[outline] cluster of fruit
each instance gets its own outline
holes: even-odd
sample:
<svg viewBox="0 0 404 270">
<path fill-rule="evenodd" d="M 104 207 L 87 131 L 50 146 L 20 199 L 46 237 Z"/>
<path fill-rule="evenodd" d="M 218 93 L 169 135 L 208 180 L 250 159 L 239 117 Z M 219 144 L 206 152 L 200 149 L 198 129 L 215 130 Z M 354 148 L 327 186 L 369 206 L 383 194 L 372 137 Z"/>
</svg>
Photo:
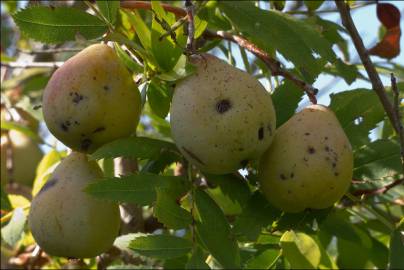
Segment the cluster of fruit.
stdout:
<svg viewBox="0 0 404 270">
<path fill-rule="evenodd" d="M 173 97 L 170 118 L 173 138 L 178 148 L 187 160 L 204 172 L 215 174 L 232 173 L 246 166 L 249 161 L 260 159 L 259 170 L 260 188 L 272 204 L 288 212 L 297 212 L 309 208 L 323 208 L 331 206 L 345 193 L 351 180 L 353 160 L 349 142 L 334 114 L 325 106 L 313 105 L 305 108 L 276 130 L 276 116 L 270 95 L 254 77 L 209 54 L 190 56 L 190 61 L 196 66 L 196 73 L 178 82 Z M 119 230 L 119 213 L 117 204 L 98 200 L 84 193 L 82 189 L 89 183 L 102 176 L 102 172 L 96 163 L 88 161 L 86 153 L 90 153 L 100 146 L 117 138 L 129 136 L 134 133 L 140 114 L 140 95 L 129 73 L 108 45 L 97 44 L 89 47 L 70 59 L 54 73 L 45 90 L 42 104 L 45 121 L 50 131 L 62 142 L 75 151 L 61 162 L 45 185 L 33 200 L 29 220 L 33 236 L 41 247 L 50 254 L 75 258 L 92 257 L 104 251 L 111 245 Z"/>
</svg>

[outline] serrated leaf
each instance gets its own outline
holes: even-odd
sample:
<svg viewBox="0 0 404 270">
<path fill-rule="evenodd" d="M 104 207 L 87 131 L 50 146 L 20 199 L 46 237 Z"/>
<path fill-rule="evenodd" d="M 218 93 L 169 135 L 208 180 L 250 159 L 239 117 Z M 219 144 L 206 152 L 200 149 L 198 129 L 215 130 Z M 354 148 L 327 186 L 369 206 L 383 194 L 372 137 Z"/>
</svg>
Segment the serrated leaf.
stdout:
<svg viewBox="0 0 404 270">
<path fill-rule="evenodd" d="M 2 238 L 5 242 L 11 246 L 14 246 L 20 239 L 23 232 L 26 221 L 26 216 L 23 209 L 21 208 L 17 208 L 13 210 L 13 215 L 9 223 L 1 229 L 1 234 Z"/>
<path fill-rule="evenodd" d="M 281 126 L 284 123 L 292 116 L 293 116 L 304 94 L 302 90 L 298 88 L 292 83 L 289 80 L 285 79 L 281 85 L 275 89 L 274 93 L 272 94 L 272 98 L 274 105 L 276 113 L 276 121 L 277 127 Z"/>
<path fill-rule="evenodd" d="M 248 36 L 252 41 L 262 48 L 269 52 L 275 49 L 279 51 L 283 56 L 294 63 L 297 67 L 302 68 L 311 74 L 312 76 L 317 74 L 319 66 L 312 53 L 317 53 L 324 59 L 333 62 L 335 58 L 335 55 L 328 40 L 323 37 L 312 25 L 302 22 L 291 16 L 274 10 L 265 10 L 255 7 L 253 3 L 245 1 L 222 1 L 217 3 L 221 10 L 230 18 L 237 30 Z"/>
<path fill-rule="evenodd" d="M 164 119 L 167 115 L 169 111 L 172 95 L 172 88 L 166 84 L 155 79 L 152 79 L 148 85 L 147 92 L 147 96 L 149 104 L 153 112 L 158 116 Z"/>
<path fill-rule="evenodd" d="M 382 139 L 373 142 L 361 148 L 354 152 L 354 178 L 356 179 L 373 180 L 396 176 L 398 174 L 402 173 L 402 169 L 400 159 L 400 146 L 396 141 L 392 140 Z"/>
<path fill-rule="evenodd" d="M 286 231 L 282 236 L 280 242 L 282 249 L 282 253 L 286 258 L 290 264 L 291 268 L 316 269 L 320 262 L 321 257 L 321 253 L 319 248 L 317 244 L 312 237 L 304 233 L 291 231 Z"/>
<path fill-rule="evenodd" d="M 128 19 L 132 26 L 134 26 L 134 30 L 140 41 L 142 45 L 146 50 L 150 50 L 151 48 L 151 32 L 149 28 L 145 23 L 142 18 L 136 10 L 131 12 L 127 11 L 123 11 L 128 17 Z"/>
<path fill-rule="evenodd" d="M 174 229 L 179 229 L 186 228 L 190 225 L 192 221 L 191 214 L 187 211 L 179 206 L 176 202 L 176 198 L 170 196 L 165 190 L 157 189 L 157 198 L 156 203 L 154 207 L 154 215 L 158 220 L 160 222 L 164 224 L 167 228 Z"/>
<path fill-rule="evenodd" d="M 176 146 L 172 143 L 160 140 L 143 137 L 130 137 L 116 140 L 110 143 L 104 145 L 95 151 L 91 156 L 91 158 L 96 160 L 104 158 L 113 158 L 118 157 L 137 158 L 146 159 L 153 158 L 157 157 L 161 152 L 166 151 L 173 151 L 177 152 Z"/>
<path fill-rule="evenodd" d="M 251 197 L 247 203 L 240 216 L 238 216 L 234 225 L 234 229 L 236 233 L 246 237 L 249 241 L 256 241 L 263 227 L 270 224 L 277 218 L 281 215 L 281 211 L 272 207 L 266 199 L 259 192 L 255 192 Z"/>
<path fill-rule="evenodd" d="M 390 238 L 390 242 L 389 247 L 390 245 L 389 254 L 389 269 L 404 269 L 404 237 L 403 232 L 404 226 L 401 226 L 401 228 L 399 227 L 393 231 Z"/>
<path fill-rule="evenodd" d="M 238 246 L 235 237 L 230 230 L 230 226 L 223 213 L 216 203 L 210 198 L 208 194 L 203 191 L 198 189 L 195 193 L 195 206 L 199 214 L 200 219 L 196 224 L 196 230 L 201 240 L 215 259 L 225 268 L 240 268 L 240 256 Z"/>
<path fill-rule="evenodd" d="M 97 5 L 99 9 L 103 15 L 111 24 L 115 24 L 116 19 L 118 10 L 119 10 L 119 5 L 120 7 L 119 1 L 102 1 L 98 0 L 97 3 Z"/>
<path fill-rule="evenodd" d="M 279 258 L 280 252 L 278 249 L 265 249 L 254 256 L 246 262 L 245 269 L 270 269 L 270 268 L 276 261 Z"/>
<path fill-rule="evenodd" d="M 151 173 L 158 174 L 164 171 L 166 167 L 177 161 L 181 161 L 182 159 L 181 155 L 179 153 L 173 152 L 163 151 L 158 157 L 148 161 L 142 168 L 141 172 L 144 173 Z"/>
<path fill-rule="evenodd" d="M 86 192 L 98 198 L 121 202 L 126 202 L 135 203 L 141 205 L 151 205 L 156 199 L 156 188 L 169 190 L 176 194 L 183 192 L 187 186 L 185 178 L 174 176 L 164 176 L 149 174 L 138 174 L 136 175 L 131 175 L 119 178 L 107 178 L 102 181 L 98 181 L 89 185 L 85 189 Z"/>
<path fill-rule="evenodd" d="M 330 107 L 335 113 L 341 125 L 348 137 L 353 148 L 355 149 L 370 142 L 368 137 L 370 130 L 376 127 L 376 124 L 383 120 L 385 112 L 375 92 L 367 89 L 356 89 L 329 95 L 331 99 Z"/>
<path fill-rule="evenodd" d="M 169 235 L 147 235 L 149 236 L 139 237 L 134 240 L 129 244 L 129 248 L 145 256 L 161 259 L 168 259 L 182 256 L 190 251 L 192 247 L 192 243 L 188 240 L 181 238 Z"/>
<path fill-rule="evenodd" d="M 356 66 L 355 65 L 351 65 L 344 63 L 341 59 L 337 59 L 336 64 L 335 62 L 335 67 L 338 75 L 342 77 L 348 85 L 352 84 L 357 78 L 361 74 L 359 74 Z"/>
<path fill-rule="evenodd" d="M 114 45 L 115 50 L 118 56 L 129 70 L 132 72 L 137 73 L 142 73 L 143 71 L 143 67 L 141 66 L 134 60 L 120 47 L 118 43 L 115 42 Z"/>
<path fill-rule="evenodd" d="M 185 269 L 210 269 L 210 268 L 206 263 L 206 259 L 207 257 L 202 250 L 198 247 L 196 247 L 193 251 L 191 255 L 191 256 L 186 264 Z"/>
<path fill-rule="evenodd" d="M 75 41 L 77 34 L 89 40 L 102 36 L 107 30 L 106 24 L 96 17 L 78 9 L 67 7 L 47 7 L 37 5 L 39 6 L 31 6 L 25 9 L 17 11 L 13 16 L 14 21 L 18 26 L 20 30 L 30 38 L 47 43 L 60 43 L 68 41 Z"/>
</svg>

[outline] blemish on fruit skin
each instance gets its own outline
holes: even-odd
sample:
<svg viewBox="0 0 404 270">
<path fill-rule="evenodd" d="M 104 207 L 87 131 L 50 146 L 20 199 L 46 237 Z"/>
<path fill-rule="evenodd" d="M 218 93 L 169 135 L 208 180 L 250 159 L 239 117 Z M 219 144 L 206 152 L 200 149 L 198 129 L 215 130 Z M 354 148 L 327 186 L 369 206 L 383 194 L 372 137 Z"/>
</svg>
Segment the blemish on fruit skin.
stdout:
<svg viewBox="0 0 404 270">
<path fill-rule="evenodd" d="M 83 139 L 81 142 L 81 145 L 80 146 L 82 150 L 87 151 L 92 143 L 92 141 L 90 139 L 86 138 L 87 139 Z"/>
<path fill-rule="evenodd" d="M 201 159 L 189 150 L 187 148 L 183 147 L 181 148 L 192 158 L 200 163 L 204 165 L 206 165 Z"/>
<path fill-rule="evenodd" d="M 294 178 L 294 174 L 293 171 L 290 175 L 290 178 Z"/>
<path fill-rule="evenodd" d="M 96 133 L 104 131 L 106 128 L 104 127 L 99 127 L 95 129 L 92 133 Z"/>
<path fill-rule="evenodd" d="M 65 120 L 67 121 L 61 123 L 60 125 L 61 129 L 65 132 L 68 132 L 69 130 L 69 128 L 71 124 L 69 120 Z"/>
<path fill-rule="evenodd" d="M 308 136 L 311 134 L 308 132 L 307 132 L 303 135 Z"/>
<path fill-rule="evenodd" d="M 307 151 L 308 151 L 309 154 L 314 154 L 315 152 L 315 148 L 311 146 L 309 146 Z"/>
<path fill-rule="evenodd" d="M 229 110 L 232 106 L 231 102 L 227 99 L 223 99 L 219 101 L 216 104 L 216 111 L 221 114 L 222 114 Z"/>
<path fill-rule="evenodd" d="M 262 127 L 260 127 L 258 131 L 258 139 L 261 140 L 264 138 L 264 128 Z"/>
<path fill-rule="evenodd" d="M 283 174 L 280 174 L 280 179 L 285 180 L 288 178 Z"/>
<path fill-rule="evenodd" d="M 44 192 L 52 187 L 57 183 L 58 179 L 56 178 L 51 178 L 53 179 L 49 179 L 44 185 L 39 192 L 38 195 Z"/>
<path fill-rule="evenodd" d="M 103 88 L 105 91 L 109 91 L 110 89 L 108 85 L 104 85 Z"/>
<path fill-rule="evenodd" d="M 329 152 L 330 150 L 331 149 L 327 146 L 324 147 L 326 148 L 324 148 L 326 152 Z"/>
<path fill-rule="evenodd" d="M 70 96 L 74 96 L 72 100 L 73 103 L 76 104 L 80 103 L 80 100 L 81 102 L 84 98 L 84 96 L 79 94 L 76 92 L 72 92 L 71 91 Z"/>
<path fill-rule="evenodd" d="M 334 175 L 337 176 L 340 174 L 337 172 L 335 172 Z"/>
</svg>

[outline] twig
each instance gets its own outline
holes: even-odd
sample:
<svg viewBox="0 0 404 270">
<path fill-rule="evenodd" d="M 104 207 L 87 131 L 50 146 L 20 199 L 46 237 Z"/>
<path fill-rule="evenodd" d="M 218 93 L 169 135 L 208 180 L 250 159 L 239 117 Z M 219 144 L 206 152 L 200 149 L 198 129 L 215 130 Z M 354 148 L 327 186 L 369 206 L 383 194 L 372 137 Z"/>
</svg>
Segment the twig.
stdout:
<svg viewBox="0 0 404 270">
<path fill-rule="evenodd" d="M 63 65 L 64 62 L 62 61 L 59 61 L 55 62 L 11 62 L 3 63 L 2 61 L 1 65 L 2 67 L 15 68 L 52 68 L 56 69 Z"/>
<path fill-rule="evenodd" d="M 253 43 L 241 36 L 222 31 L 214 32 L 209 30 L 205 30 L 204 37 L 209 39 L 218 38 L 224 39 L 236 43 L 241 47 L 246 49 L 255 55 L 263 61 L 268 67 L 270 69 L 273 76 L 282 76 L 292 81 L 296 86 L 305 91 L 309 98 L 312 103 L 316 105 L 317 101 L 315 95 L 317 94 L 318 90 L 311 85 L 298 78 L 298 77 L 288 71 L 283 69 L 280 62 L 270 56 L 270 55 Z M 121 1 L 121 8 L 134 9 L 146 9 L 151 10 L 152 8 L 150 2 L 140 1 Z M 186 10 L 179 8 L 166 4 L 162 4 L 162 6 L 166 11 L 171 12 L 180 17 L 186 16 L 187 14 Z"/>
<path fill-rule="evenodd" d="M 342 22 L 345 27 L 349 33 L 362 62 L 371 81 L 373 90 L 375 91 L 379 98 L 392 124 L 392 125 L 398 134 L 400 132 L 399 125 L 396 120 L 394 109 L 392 105 L 389 100 L 384 87 L 378 74 L 372 62 L 360 36 L 356 28 L 350 13 L 349 6 L 343 1 L 334 0 L 341 16 Z"/>
<path fill-rule="evenodd" d="M 185 2 L 185 6 L 187 14 L 188 22 L 188 28 L 186 48 L 187 52 L 188 53 L 192 54 L 195 51 L 194 42 L 195 27 L 194 22 L 194 7 L 191 1 L 192 0 L 186 0 Z"/>
<path fill-rule="evenodd" d="M 352 194 L 355 196 L 360 196 L 364 195 L 369 196 L 381 194 L 384 194 L 394 187 L 399 185 L 403 183 L 404 181 L 404 179 L 398 179 L 387 185 L 380 188 L 374 189 L 369 189 L 357 190 Z"/>
<path fill-rule="evenodd" d="M 394 105 L 396 120 L 398 124 L 399 131 L 398 133 L 400 144 L 402 170 L 404 174 L 404 132 L 400 110 L 400 98 L 396 79 L 393 73 L 391 73 L 391 86 L 394 98 Z"/>
<path fill-rule="evenodd" d="M 51 49 L 35 50 L 31 50 L 17 49 L 17 51 L 21 53 L 33 55 L 34 54 L 51 53 L 55 54 L 57 53 L 76 52 L 83 50 L 83 48 L 55 48 Z"/>
<path fill-rule="evenodd" d="M 239 35 L 232 34 L 227 32 L 221 31 L 214 32 L 207 29 L 204 33 L 204 37 L 211 38 L 220 38 L 231 41 L 237 43 L 240 47 L 244 48 L 252 53 L 262 60 L 267 66 L 271 71 L 272 75 L 277 76 L 282 76 L 288 79 L 301 89 L 306 92 L 310 100 L 313 104 L 317 104 L 317 100 L 315 96 L 317 94 L 318 90 L 311 85 L 298 78 L 298 77 L 286 70 L 281 67 L 281 63 L 277 60 L 273 58 L 266 52 L 254 44 L 243 37 Z"/>
</svg>

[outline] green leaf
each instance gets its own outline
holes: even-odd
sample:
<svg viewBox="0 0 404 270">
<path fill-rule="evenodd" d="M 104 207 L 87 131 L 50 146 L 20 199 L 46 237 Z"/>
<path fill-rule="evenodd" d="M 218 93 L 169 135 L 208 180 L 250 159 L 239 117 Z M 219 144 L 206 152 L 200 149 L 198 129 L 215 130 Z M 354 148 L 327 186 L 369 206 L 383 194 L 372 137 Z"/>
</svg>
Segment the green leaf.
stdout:
<svg viewBox="0 0 404 270">
<path fill-rule="evenodd" d="M 305 0 L 304 2 L 306 6 L 310 11 L 314 11 L 318 9 L 324 2 L 324 0 L 314 0 L 316 1 L 310 0 Z"/>
<path fill-rule="evenodd" d="M 164 151 L 173 151 L 177 152 L 176 146 L 172 143 L 155 139 L 144 137 L 130 137 L 116 140 L 110 143 L 104 145 L 95 151 L 91 156 L 91 158 L 96 160 L 104 158 L 112 158 L 119 157 L 136 158 L 147 159 L 154 158 Z"/>
<path fill-rule="evenodd" d="M 129 247 L 142 255 L 155 258 L 162 259 L 167 259 L 179 257 L 186 254 L 190 251 L 192 247 L 192 243 L 188 240 L 181 238 L 169 235 L 147 235 L 149 236 L 139 237 L 130 243 Z"/>
<path fill-rule="evenodd" d="M 354 152 L 354 179 L 375 180 L 395 176 L 401 173 L 402 169 L 400 159 L 400 146 L 396 141 L 392 140 L 382 139 L 373 142 L 361 148 Z"/>
<path fill-rule="evenodd" d="M 162 118 L 165 118 L 169 112 L 172 95 L 172 88 L 167 84 L 159 81 L 153 78 L 148 85 L 147 94 L 148 101 L 153 112 L 158 116 Z"/>
<path fill-rule="evenodd" d="M 331 99 L 330 107 L 335 113 L 349 139 L 353 149 L 355 149 L 370 142 L 368 136 L 370 131 L 376 127 L 376 124 L 383 120 L 384 116 L 384 110 L 375 92 L 367 89 L 356 89 L 329 95 Z"/>
<path fill-rule="evenodd" d="M 26 221 L 26 216 L 23 209 L 21 208 L 17 208 L 13 210 L 13 215 L 9 223 L 1 229 L 1 235 L 4 241 L 11 246 L 14 246 L 20 239 L 23 232 Z"/>
<path fill-rule="evenodd" d="M 0 187 L 1 193 L 1 200 L 0 207 L 1 205 L 1 210 L 7 211 L 11 211 L 12 209 L 12 207 L 9 198 L 7 194 L 4 190 L 4 187 L 2 186 Z"/>
<path fill-rule="evenodd" d="M 119 11 L 119 5 L 120 7 L 119 1 L 102 1 L 98 0 L 97 3 L 99 9 L 105 18 L 113 25 L 114 25 L 116 20 L 118 9 Z"/>
<path fill-rule="evenodd" d="M 277 87 L 272 95 L 273 100 L 276 112 L 276 121 L 277 127 L 281 126 L 284 123 L 292 116 L 294 115 L 299 103 L 303 96 L 304 92 L 288 80 L 286 78 L 281 85 Z"/>
<path fill-rule="evenodd" d="M 60 43 L 68 41 L 75 41 L 77 34 L 89 40 L 102 36 L 107 30 L 106 24 L 96 17 L 78 9 L 66 7 L 47 7 L 38 5 L 36 6 L 31 6 L 25 9 L 19 11 L 13 15 L 14 20 L 20 30 L 30 38 L 47 43 Z"/>
<path fill-rule="evenodd" d="M 356 232 L 353 224 L 350 224 L 349 217 L 345 211 L 336 211 L 338 212 L 331 213 L 326 219 L 320 226 L 320 229 L 330 234 L 331 235 L 335 236 L 339 239 L 343 239 L 349 241 L 358 242 L 362 241 Z"/>
<path fill-rule="evenodd" d="M 143 67 L 141 66 L 133 59 L 120 47 L 118 43 L 115 42 L 114 45 L 115 50 L 118 56 L 129 70 L 134 73 L 142 73 L 143 71 Z"/>
<path fill-rule="evenodd" d="M 270 269 L 273 264 L 277 261 L 280 255 L 280 253 L 278 249 L 270 249 L 270 248 L 262 251 L 250 259 L 246 262 L 245 269 Z"/>
<path fill-rule="evenodd" d="M 230 230 L 230 226 L 223 213 L 213 200 L 209 196 L 208 194 L 203 191 L 198 189 L 195 193 L 195 205 L 201 219 L 196 224 L 196 230 L 201 240 L 215 259 L 225 268 L 240 268 L 240 256 L 238 246 L 235 237 Z"/>
<path fill-rule="evenodd" d="M 130 23 L 134 26 L 134 30 L 140 41 L 142 45 L 146 50 L 150 50 L 151 48 L 151 34 L 150 30 L 143 20 L 142 18 L 136 10 L 135 10 L 131 12 L 127 11 L 123 11 L 128 17 Z"/>
<path fill-rule="evenodd" d="M 180 193 L 187 187 L 185 178 L 174 176 L 164 176 L 149 174 L 139 174 L 137 175 L 131 175 L 119 178 L 107 178 L 103 180 L 92 183 L 85 188 L 86 192 L 98 198 L 121 202 L 126 202 L 135 203 L 141 205 L 151 205 L 156 199 L 156 188 L 159 188 L 169 190 L 176 186 L 175 194 Z"/>
<path fill-rule="evenodd" d="M 34 197 L 41 189 L 48 179 L 48 178 L 55 168 L 56 166 L 61 160 L 65 155 L 65 154 L 60 153 L 55 150 L 51 150 L 43 157 L 38 165 L 36 172 L 36 176 L 33 185 L 32 193 Z"/>
<path fill-rule="evenodd" d="M 163 151 L 158 157 L 148 161 L 142 168 L 141 172 L 144 173 L 151 173 L 158 174 L 164 171 L 166 167 L 167 167 L 173 163 L 182 160 L 182 156 L 178 153 L 174 152 Z"/>
<path fill-rule="evenodd" d="M 348 85 L 352 84 L 357 78 L 360 74 L 359 74 L 356 66 L 355 65 L 351 65 L 344 63 L 341 59 L 337 59 L 336 64 L 335 62 L 335 67 L 338 75 L 342 77 Z"/>
<path fill-rule="evenodd" d="M 220 8 L 230 19 L 238 30 L 248 37 L 260 47 L 269 52 L 277 50 L 286 58 L 291 61 L 298 67 L 303 69 L 313 75 L 317 75 L 320 67 L 313 55 L 315 53 L 319 54 L 323 59 L 332 62 L 335 60 L 335 55 L 332 49 L 330 42 L 321 35 L 316 28 L 309 24 L 303 23 L 295 18 L 286 14 L 272 10 L 263 10 L 255 7 L 253 3 L 244 1 L 222 1 L 218 3 Z"/>
<path fill-rule="evenodd" d="M 389 269 L 404 269 L 404 239 L 403 232 L 404 226 L 401 225 L 401 229 L 400 226 L 392 232 L 389 247 L 390 245 L 389 260 Z"/>
<path fill-rule="evenodd" d="M 281 215 L 281 211 L 272 207 L 266 199 L 259 192 L 255 192 L 249 200 L 246 206 L 243 210 L 240 216 L 238 216 L 234 225 L 234 229 L 236 233 L 244 236 L 250 241 L 256 241 L 263 227 L 269 225 L 274 221 Z"/>
<path fill-rule="evenodd" d="M 157 198 L 156 203 L 154 207 L 154 214 L 158 221 L 164 224 L 167 228 L 174 229 L 179 229 L 186 228 L 190 225 L 192 221 L 191 214 L 187 211 L 178 205 L 176 201 L 176 198 L 172 197 L 164 190 L 157 189 Z"/>
<path fill-rule="evenodd" d="M 292 268 L 316 269 L 320 263 L 321 255 L 320 249 L 314 239 L 308 235 L 300 232 L 295 233 L 294 231 L 286 231 L 282 236 L 280 242 L 282 249 L 283 254 L 286 258 L 290 264 Z"/>
<path fill-rule="evenodd" d="M 210 269 L 210 268 L 206 263 L 206 257 L 207 257 L 202 250 L 198 247 L 195 247 L 193 251 L 191 256 L 189 260 L 186 264 L 185 269 Z"/>
<path fill-rule="evenodd" d="M 206 190 L 209 194 L 221 208 L 225 215 L 237 215 L 241 213 L 242 209 L 246 204 L 251 195 L 247 182 L 241 175 L 232 174 L 226 175 L 215 175 L 205 174 L 208 182 L 217 185 L 217 187 Z"/>
</svg>

